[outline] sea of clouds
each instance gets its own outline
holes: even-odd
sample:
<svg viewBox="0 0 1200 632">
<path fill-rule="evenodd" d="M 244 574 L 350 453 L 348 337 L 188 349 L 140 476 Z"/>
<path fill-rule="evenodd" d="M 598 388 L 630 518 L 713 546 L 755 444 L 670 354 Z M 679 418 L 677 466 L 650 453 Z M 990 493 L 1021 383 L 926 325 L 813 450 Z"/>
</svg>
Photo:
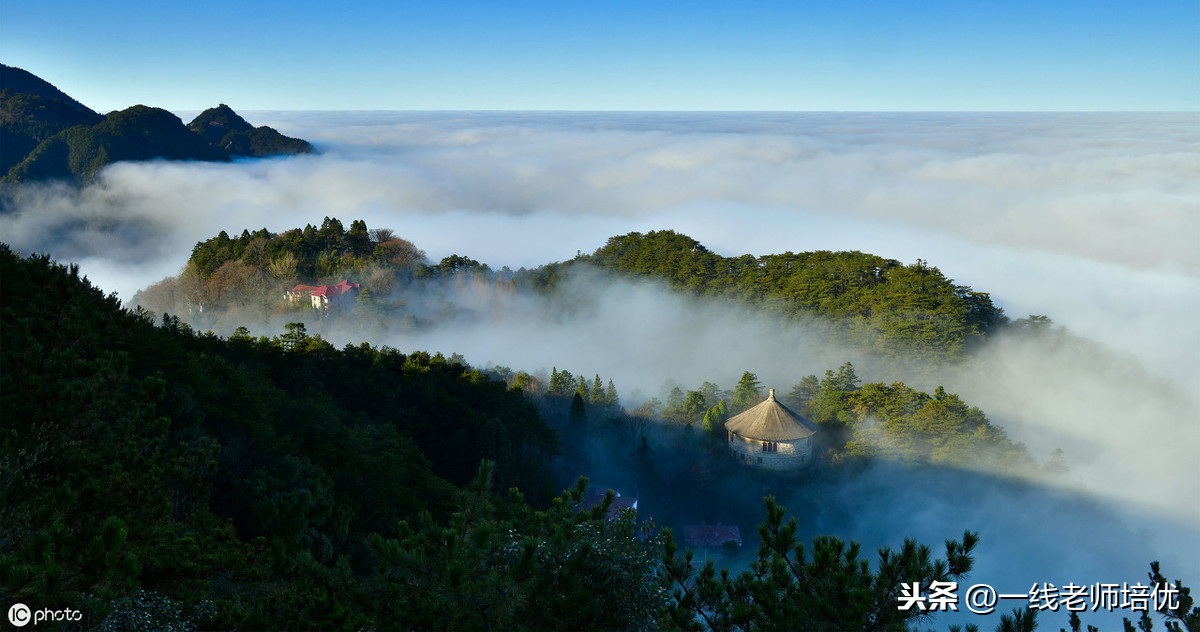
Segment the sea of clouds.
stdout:
<svg viewBox="0 0 1200 632">
<path fill-rule="evenodd" d="M 902 537 L 901 529 L 938 541 L 928 525 L 948 526 L 941 538 L 962 533 L 951 513 L 1014 526 L 995 530 L 1004 550 L 989 553 L 984 569 L 1006 568 L 1023 582 L 1045 581 L 996 560 L 1052 560 L 1081 574 L 1072 581 L 1137 581 L 1145 575 L 1115 549 L 1155 554 L 1176 576 L 1200 580 L 1200 496 L 1195 455 L 1200 452 L 1200 246 L 1200 116 L 1193 114 L 1010 114 L 257 112 L 247 118 L 315 142 L 319 155 L 218 164 L 153 162 L 110 166 L 91 187 L 26 187 L 0 219 L 0 235 L 16 248 L 77 262 L 94 282 L 128 300 L 137 290 L 181 270 L 194 244 L 221 231 L 284 230 L 332 217 L 392 228 L 437 260 L 456 252 L 498 267 L 531 267 L 593 251 L 612 235 L 669 228 L 689 235 L 723 256 L 813 250 L 861 250 L 911 263 L 919 258 L 991 297 L 1014 318 L 1043 313 L 1090 345 L 1042 348 L 1020 339 L 998 338 L 974 362 L 935 380 L 975 404 L 1041 459 L 1060 446 L 1073 467 L 1069 487 L 1113 503 L 1114 524 L 1064 549 L 1064 556 L 1017 554 L 1032 522 L 1014 523 L 1015 493 L 979 490 L 974 506 L 957 493 L 934 494 L 929 511 L 906 513 L 892 482 L 864 479 L 863 513 L 839 524 L 871 541 Z M 455 322 L 432 330 L 380 333 L 371 342 L 462 354 L 472 363 L 533 371 L 555 367 L 612 377 L 625 394 L 635 387 L 652 394 L 667 379 L 691 388 L 708 379 L 729 388 L 744 369 L 786 392 L 800 377 L 855 359 L 758 313 L 691 301 L 639 283 L 576 288 L 589 295 L 590 309 L 539 323 L 535 305 L 519 304 L 491 319 Z M 1049 491 L 1028 501 L 1030 515 L 1051 515 L 1056 538 L 1077 530 Z M 890 382 L 907 376 L 875 374 L 867 363 L 861 377 Z M 894 526 L 895 534 L 871 534 L 883 522 Z"/>
</svg>

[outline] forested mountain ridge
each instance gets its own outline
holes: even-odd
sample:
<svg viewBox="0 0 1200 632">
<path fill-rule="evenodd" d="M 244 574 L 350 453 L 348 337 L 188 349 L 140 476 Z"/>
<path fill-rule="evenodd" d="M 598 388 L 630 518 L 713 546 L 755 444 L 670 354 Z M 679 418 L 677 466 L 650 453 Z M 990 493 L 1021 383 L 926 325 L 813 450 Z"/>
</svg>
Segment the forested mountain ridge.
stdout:
<svg viewBox="0 0 1200 632">
<path fill-rule="evenodd" d="M 254 127 L 225 104 L 221 104 L 216 107 L 204 111 L 188 124 L 188 129 L 202 136 L 213 146 L 227 151 L 231 156 L 262 157 L 285 154 L 313 153 L 314 149 L 307 141 L 285 136 L 269 126 Z"/>
<path fill-rule="evenodd" d="M 186 127 L 181 120 L 165 110 L 139 105 L 102 116 L 85 107 L 50 84 L 19 68 L 0 65 L 0 174 L 9 183 L 51 179 L 71 179 L 86 183 L 100 168 L 117 161 L 162 158 L 173 160 L 227 161 L 236 156 L 258 157 L 311 152 L 313 147 L 303 140 L 286 137 L 269 127 L 252 127 L 225 105 L 208 110 Z M 236 128 L 226 128 L 222 121 L 234 123 Z"/>
<path fill-rule="evenodd" d="M 912 353 L 937 359 L 960 358 L 969 347 L 1007 321 L 1002 309 L 993 305 L 989 295 L 955 283 L 923 260 L 906 266 L 898 261 L 856 251 L 846 252 L 820 251 L 732 257 L 718 256 L 690 237 L 669 230 L 614 236 L 592 255 L 573 259 L 630 276 L 656 278 L 696 295 L 736 298 L 793 316 L 818 316 L 833 320 L 849 342 L 884 355 Z"/>
<path fill-rule="evenodd" d="M 87 108 L 48 83 L 22 69 L 0 64 L 0 176 L 7 174 L 12 167 L 19 163 L 44 141 L 65 129 L 79 125 L 94 125 L 104 119 L 101 115 Z"/>
<path fill-rule="evenodd" d="M 11 182 L 69 178 L 87 182 L 103 167 L 118 161 L 162 158 L 172 160 L 229 161 L 228 154 L 210 145 L 201 137 L 189 131 L 175 115 L 163 109 L 138 105 L 106 115 L 101 122 L 90 126 L 75 126 L 58 133 L 42 142 L 8 173 L 6 179 Z"/>
<path fill-rule="evenodd" d="M 618 277 L 660 281 L 680 292 L 710 299 L 746 304 L 792 319 L 815 323 L 840 341 L 869 355 L 906 361 L 951 362 L 964 358 L 972 348 L 1009 321 L 987 294 L 956 283 L 922 260 L 909 265 L 867 253 L 821 251 L 733 257 L 718 256 L 690 237 L 670 231 L 615 236 L 592 254 L 531 269 L 497 270 L 466 256 L 452 255 L 435 264 L 426 260 L 424 252 L 389 229 L 371 230 L 359 219 L 346 229 L 339 220 L 327 217 L 320 227 L 311 225 L 275 234 L 264 229 L 232 237 L 224 233 L 196 244 L 184 273 L 145 289 L 135 300 L 150 310 L 183 313 L 188 305 L 219 309 L 232 305 L 278 304 L 283 290 L 298 283 L 335 283 L 348 275 L 365 284 L 373 301 L 382 299 L 399 287 L 416 288 L 426 281 L 467 274 L 478 281 L 521 291 L 553 293 L 565 277 L 583 268 L 598 269 Z M 391 316 L 404 317 L 400 309 Z"/>
</svg>

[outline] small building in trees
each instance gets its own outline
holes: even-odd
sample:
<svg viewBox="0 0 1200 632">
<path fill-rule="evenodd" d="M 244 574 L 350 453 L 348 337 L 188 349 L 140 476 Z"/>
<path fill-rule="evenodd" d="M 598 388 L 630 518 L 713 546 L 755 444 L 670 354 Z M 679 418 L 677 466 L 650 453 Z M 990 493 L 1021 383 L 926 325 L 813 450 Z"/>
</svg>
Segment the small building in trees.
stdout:
<svg viewBox="0 0 1200 632">
<path fill-rule="evenodd" d="M 316 309 L 322 309 L 337 305 L 348 299 L 352 299 L 360 289 L 360 284 L 344 280 L 334 285 L 316 286 L 298 285 L 284 294 L 289 303 L 296 303 L 305 299 L 309 300 L 312 307 Z"/>
<path fill-rule="evenodd" d="M 766 469 L 781 470 L 799 469 L 812 463 L 813 439 L 818 429 L 812 421 L 793 411 L 778 401 L 772 387 L 767 400 L 729 419 L 725 424 L 730 449 L 735 458 L 745 464 Z"/>
</svg>

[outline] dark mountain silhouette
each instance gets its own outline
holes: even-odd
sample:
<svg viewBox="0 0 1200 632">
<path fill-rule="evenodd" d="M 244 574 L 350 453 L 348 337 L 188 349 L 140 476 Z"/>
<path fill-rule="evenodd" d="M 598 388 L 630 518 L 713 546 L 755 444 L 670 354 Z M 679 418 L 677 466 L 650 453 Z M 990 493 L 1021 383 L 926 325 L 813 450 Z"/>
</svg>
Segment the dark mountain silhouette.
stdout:
<svg viewBox="0 0 1200 632">
<path fill-rule="evenodd" d="M 103 167 L 114 162 L 128 160 L 148 160 L 158 158 L 179 160 L 230 161 L 229 155 L 208 143 L 185 127 L 180 119 L 166 110 L 139 105 L 108 114 L 98 125 L 76 126 L 63 131 L 43 142 L 20 163 L 10 169 L 7 179 L 15 182 L 55 178 L 89 180 Z"/>
<path fill-rule="evenodd" d="M 225 104 L 205 111 L 188 126 L 172 113 L 162 109 L 139 105 L 102 116 L 84 106 L 51 84 L 20 68 L 0 65 L 0 172 L 9 183 L 59 179 L 87 182 L 102 168 L 116 161 L 161 159 L 178 160 L 228 161 L 233 157 L 259 157 L 312 152 L 313 148 L 307 141 L 288 137 L 267 126 L 254 127 Z"/>
<path fill-rule="evenodd" d="M 23 94 L 59 102 L 71 109 L 99 119 L 100 115 L 75 100 L 48 82 L 20 68 L 0 64 L 0 85 L 3 89 L 10 90 L 14 93 Z"/>
<path fill-rule="evenodd" d="M 0 64 L 0 174 L 6 174 L 14 166 L 19 163 L 45 140 L 64 130 L 77 125 L 94 125 L 104 119 L 101 115 L 89 109 L 68 96 L 49 83 L 21 69 Z"/>
<path fill-rule="evenodd" d="M 313 147 L 306 141 L 285 136 L 269 126 L 254 127 L 225 104 L 203 111 L 188 125 L 189 129 L 205 138 L 211 145 L 223 149 L 233 156 L 261 157 L 284 154 L 312 153 Z"/>
</svg>

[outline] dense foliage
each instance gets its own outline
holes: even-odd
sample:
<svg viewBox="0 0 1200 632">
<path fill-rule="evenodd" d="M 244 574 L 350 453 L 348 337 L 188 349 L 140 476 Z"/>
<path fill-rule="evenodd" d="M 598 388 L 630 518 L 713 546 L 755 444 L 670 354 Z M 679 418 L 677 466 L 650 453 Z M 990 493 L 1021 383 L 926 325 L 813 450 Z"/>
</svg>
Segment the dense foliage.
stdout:
<svg viewBox="0 0 1200 632">
<path fill-rule="evenodd" d="M 916 584 L 926 593 L 932 582 L 956 581 L 972 569 L 977 534 L 965 532 L 961 541 L 946 541 L 946 559 L 932 560 L 930 549 L 908 539 L 898 553 L 882 548 L 877 569 L 872 570 L 868 561 L 859 557 L 860 546 L 827 536 L 814 538 L 811 558 L 797 538 L 798 525 L 794 519 L 784 522 L 785 510 L 771 498 L 766 499 L 767 519 L 760 527 L 759 557 L 746 569 L 737 574 L 718 569 L 711 560 L 697 568 L 690 555 L 676 556 L 673 542 L 668 538 L 664 563 L 665 573 L 675 588 L 671 624 L 685 630 L 740 631 L 797 627 L 815 631 L 868 630 L 908 630 L 907 624 L 920 613 L 897 609 L 902 586 Z"/>
<path fill-rule="evenodd" d="M 4 245 L 0 253 L 3 292 L 0 404 L 4 423 L 0 442 L 0 566 L 4 592 L 49 607 L 82 607 L 94 617 L 105 613 L 108 603 L 141 587 L 193 605 L 207 598 L 216 604 L 217 620 L 227 627 L 295 627 L 320 606 L 329 587 L 303 569 L 342 563 L 360 575 L 371 568 L 367 536 L 398 537 L 400 521 L 426 511 L 443 518 L 454 505 L 453 483 L 470 481 L 481 458 L 497 459 L 496 482 L 519 486 L 543 502 L 550 492 L 547 462 L 558 449 L 555 435 L 521 394 L 447 359 L 360 346 L 338 350 L 298 326 L 273 339 L 196 335 L 174 318 L 157 327 L 145 314 L 129 313 L 69 270 L 41 258 L 21 260 Z"/>
<path fill-rule="evenodd" d="M 641 528 L 628 512 L 606 520 L 612 497 L 591 511 L 577 511 L 585 483 L 553 499 L 548 486 L 559 439 L 522 393 L 447 358 L 354 345 L 338 350 L 296 322 L 278 337 L 252 339 L 244 329 L 229 339 L 196 334 L 173 316 L 157 324 L 144 313 L 128 312 L 69 269 L 41 257 L 23 259 L 0 244 L 0 491 L 0 591 L 19 602 L 84 611 L 84 626 L 102 629 L 677 629 L 903 629 L 918 614 L 894 608 L 902 586 L 959 578 L 971 568 L 974 534 L 947 543 L 945 560 L 934 560 L 928 548 L 909 541 L 897 552 L 881 551 L 875 566 L 860 556 L 859 545 L 824 536 L 814 538 L 810 554 L 799 542 L 797 523 L 769 499 L 757 557 L 743 570 L 721 570 L 678 549 L 673 536 Z M 666 499 L 678 492 L 694 508 L 728 479 L 732 462 L 704 458 L 720 442 L 679 423 L 674 459 L 652 458 L 644 426 L 588 418 L 587 411 L 614 411 L 599 375 L 589 381 L 555 369 L 557 391 L 545 393 L 551 403 L 571 398 L 566 423 L 569 454 L 616 436 L 647 495 Z M 836 391 L 867 402 L 847 365 L 815 386 L 808 405 Z M 757 380 L 748 372 L 731 393 L 749 405 L 757 397 Z M 726 394 L 706 383 L 683 399 L 686 412 L 709 396 Z M 1196 621 L 1197 612 L 1186 599 L 1176 611 L 1162 613 L 1170 623 Z M 941 392 L 923 403 L 963 408 Z"/>
<path fill-rule="evenodd" d="M 558 442 L 520 393 L 441 358 L 358 347 L 337 350 L 297 326 L 275 339 L 199 337 L 171 317 L 158 327 L 142 314 L 127 312 L 68 269 L 38 257 L 25 260 L 0 245 L 0 277 L 6 290 L 2 305 L 0 488 L 3 492 L 0 566 L 4 593 L 42 607 L 82 609 L 91 625 L 114 629 L 139 620 L 164 629 L 188 629 L 198 620 L 215 627 L 429 628 L 673 627 L 694 617 L 691 602 L 670 597 L 656 539 L 636 539 L 632 515 L 606 521 L 608 501 L 590 512 L 576 512 L 582 485 L 537 511 L 515 490 L 503 497 L 492 492 L 495 482 L 537 492 Z M 687 560 L 666 549 L 674 584 L 691 591 Z M 457 492 L 444 479 L 468 485 Z"/>
<path fill-rule="evenodd" d="M 1001 428 L 992 425 L 980 408 L 967 405 L 958 395 L 946 392 L 940 385 L 932 395 L 914 389 L 901 382 L 861 384 L 851 364 L 847 363 L 834 372 L 830 369 L 820 381 L 815 375 L 807 376 L 792 388 L 788 401 L 822 427 L 822 436 L 836 460 L 851 458 L 868 459 L 882 457 L 906 462 L 965 466 L 1018 475 L 1035 472 L 1034 463 L 1023 444 L 1011 442 Z"/>
<path fill-rule="evenodd" d="M 203 279 L 210 280 L 222 266 L 234 262 L 280 275 L 288 274 L 303 278 L 329 277 L 349 271 L 360 271 L 372 258 L 398 264 L 405 263 L 417 264 L 423 261 L 424 255 L 418 251 L 410 251 L 411 262 L 398 261 L 390 246 L 383 245 L 391 239 L 378 242 L 371 236 L 363 220 L 355 220 L 347 230 L 339 220 L 326 217 L 319 228 L 311 225 L 277 234 L 270 233 L 265 228 L 254 232 L 244 231 L 238 238 L 231 238 L 223 231 L 215 237 L 196 244 L 188 262 Z"/>
<path fill-rule="evenodd" d="M 955 283 L 922 260 L 910 265 L 864 253 L 819 251 L 758 256 L 721 257 L 689 237 L 668 230 L 614 236 L 592 255 L 574 260 L 628 275 L 664 280 L 673 287 L 700 295 L 732 298 L 797 317 L 814 316 L 832 320 L 838 334 L 854 345 L 885 356 L 908 354 L 936 360 L 959 358 L 1005 319 L 1002 310 L 992 304 L 989 295 Z"/>
<path fill-rule="evenodd" d="M 226 320 L 265 320 L 263 315 L 281 311 L 283 291 L 296 284 L 333 284 L 347 277 L 363 284 L 380 321 L 401 322 L 414 312 L 388 296 L 401 289 L 409 296 L 425 294 L 440 281 L 465 279 L 503 291 L 537 293 L 556 297 L 566 277 L 596 268 L 611 275 L 663 281 L 677 290 L 774 313 L 782 318 L 802 321 L 829 339 L 887 364 L 930 365 L 959 361 L 988 336 L 1008 322 L 1001 309 L 993 305 L 988 295 L 957 284 L 923 261 L 910 265 L 859 252 L 814 252 L 728 258 L 717 256 L 690 238 L 668 231 L 614 237 L 594 253 L 532 269 L 498 270 L 456 253 L 434 264 L 426 261 L 424 252 L 387 229 L 370 229 L 358 219 L 347 230 L 338 219 L 326 217 L 319 227 L 311 225 L 277 234 L 264 229 L 232 237 L 225 233 L 196 244 L 185 272 L 149 288 L 134 300 L 151 310 L 178 313 L 208 309 L 204 326 L 212 327 L 222 318 L 212 311 L 254 307 L 258 312 Z M 425 316 L 458 314 L 451 298 Z M 589 282 L 604 284 L 603 277 Z"/>
</svg>

